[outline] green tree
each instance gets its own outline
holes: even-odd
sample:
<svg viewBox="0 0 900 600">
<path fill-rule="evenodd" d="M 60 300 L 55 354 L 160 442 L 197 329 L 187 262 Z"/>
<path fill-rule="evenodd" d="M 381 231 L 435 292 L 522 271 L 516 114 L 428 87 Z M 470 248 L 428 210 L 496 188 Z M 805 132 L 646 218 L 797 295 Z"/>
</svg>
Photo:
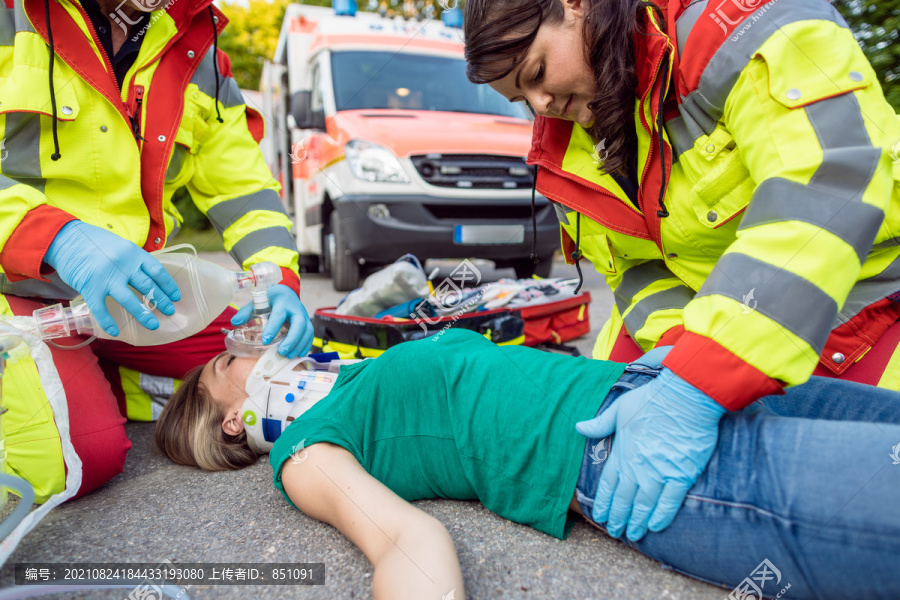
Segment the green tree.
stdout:
<svg viewBox="0 0 900 600">
<path fill-rule="evenodd" d="M 877 74 L 886 98 L 896 112 L 900 112 L 900 47 L 897 43 L 900 26 L 900 0 L 832 0 L 833 4 L 847 22 Z"/>
<path fill-rule="evenodd" d="M 234 4 L 225 4 L 220 7 L 230 22 L 218 40 L 218 46 L 228 54 L 231 60 L 233 75 L 241 89 L 259 90 L 262 68 L 264 60 L 270 60 L 274 54 L 286 8 L 291 0 L 249 0 L 245 6 Z"/>
</svg>

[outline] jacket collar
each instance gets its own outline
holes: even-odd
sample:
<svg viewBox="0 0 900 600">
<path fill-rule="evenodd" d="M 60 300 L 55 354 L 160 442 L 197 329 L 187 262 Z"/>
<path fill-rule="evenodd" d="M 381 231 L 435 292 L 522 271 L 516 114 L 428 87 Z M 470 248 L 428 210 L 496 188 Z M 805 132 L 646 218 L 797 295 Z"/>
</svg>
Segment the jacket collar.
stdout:
<svg viewBox="0 0 900 600">
<path fill-rule="evenodd" d="M 205 11 L 212 4 L 212 0 L 160 0 L 158 4 L 174 22 L 177 28 L 176 39 L 186 33 L 195 15 L 201 11 Z M 49 43 L 47 35 L 46 19 L 42 0 L 24 0 L 24 9 L 29 20 L 44 40 Z M 80 0 L 50 0 L 51 26 L 54 30 L 54 44 L 60 46 L 70 42 L 61 35 L 56 33 L 57 19 L 64 18 L 65 12 L 60 5 L 66 3 L 76 6 L 80 12 L 84 13 Z M 216 9 L 216 14 L 222 20 L 222 13 Z M 168 6 L 162 2 L 168 1 Z"/>
</svg>

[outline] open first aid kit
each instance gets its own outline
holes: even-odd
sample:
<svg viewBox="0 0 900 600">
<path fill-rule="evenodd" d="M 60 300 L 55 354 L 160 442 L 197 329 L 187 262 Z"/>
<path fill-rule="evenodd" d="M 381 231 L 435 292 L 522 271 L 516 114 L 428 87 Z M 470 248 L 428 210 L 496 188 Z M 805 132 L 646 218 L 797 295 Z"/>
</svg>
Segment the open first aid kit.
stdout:
<svg viewBox="0 0 900 600">
<path fill-rule="evenodd" d="M 436 284 L 427 279 L 420 263 L 410 254 L 369 277 L 362 287 L 349 293 L 338 306 L 318 309 L 312 317 L 315 336 L 313 346 L 315 351 L 339 353 L 342 358 L 376 357 L 395 344 L 429 337 L 449 327 L 461 327 L 478 332 L 497 344 L 560 345 L 590 332 L 589 309 L 590 293 L 573 294 L 577 279 L 507 279 L 481 284 L 479 271 L 470 263 L 464 260 L 449 277 Z"/>
</svg>

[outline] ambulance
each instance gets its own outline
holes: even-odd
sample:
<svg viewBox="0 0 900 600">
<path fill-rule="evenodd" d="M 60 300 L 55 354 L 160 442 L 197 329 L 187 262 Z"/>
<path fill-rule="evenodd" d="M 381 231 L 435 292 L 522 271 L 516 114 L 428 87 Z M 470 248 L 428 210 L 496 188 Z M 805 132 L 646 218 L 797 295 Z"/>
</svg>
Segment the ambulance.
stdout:
<svg viewBox="0 0 900 600">
<path fill-rule="evenodd" d="M 337 291 L 355 289 L 363 276 L 410 252 L 420 259 L 492 259 L 499 268 L 513 267 L 517 277 L 547 276 L 560 238 L 556 213 L 549 201 L 540 195 L 536 199 L 538 265 L 528 258 L 532 250 L 532 188 L 534 172 L 524 161 L 531 143 L 532 119 L 523 104 L 510 102 L 486 85 L 474 85 L 466 79 L 461 28 L 433 19 L 406 19 L 356 11 L 354 2 L 341 2 L 339 9 L 293 4 L 287 8 L 273 60 L 265 64 L 261 83 L 263 113 L 270 117 L 263 149 L 272 172 L 281 179 L 283 203 L 293 219 L 303 270 L 329 273 Z M 444 11 L 444 20 L 461 19 L 460 10 Z"/>
</svg>

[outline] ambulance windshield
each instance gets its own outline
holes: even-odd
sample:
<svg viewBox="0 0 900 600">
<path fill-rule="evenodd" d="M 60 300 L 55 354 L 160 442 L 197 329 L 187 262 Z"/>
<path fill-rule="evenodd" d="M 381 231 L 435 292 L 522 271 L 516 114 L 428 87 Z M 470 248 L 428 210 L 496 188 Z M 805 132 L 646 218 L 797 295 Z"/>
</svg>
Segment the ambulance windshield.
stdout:
<svg viewBox="0 0 900 600">
<path fill-rule="evenodd" d="M 440 111 L 484 114 L 527 119 L 531 116 L 521 103 L 510 103 L 487 85 L 476 85 L 467 80 L 465 73 L 466 64 L 463 59 L 435 56 L 388 52 L 343 51 L 332 53 L 331 60 L 337 110 L 376 109 L 398 109 Z"/>
</svg>

